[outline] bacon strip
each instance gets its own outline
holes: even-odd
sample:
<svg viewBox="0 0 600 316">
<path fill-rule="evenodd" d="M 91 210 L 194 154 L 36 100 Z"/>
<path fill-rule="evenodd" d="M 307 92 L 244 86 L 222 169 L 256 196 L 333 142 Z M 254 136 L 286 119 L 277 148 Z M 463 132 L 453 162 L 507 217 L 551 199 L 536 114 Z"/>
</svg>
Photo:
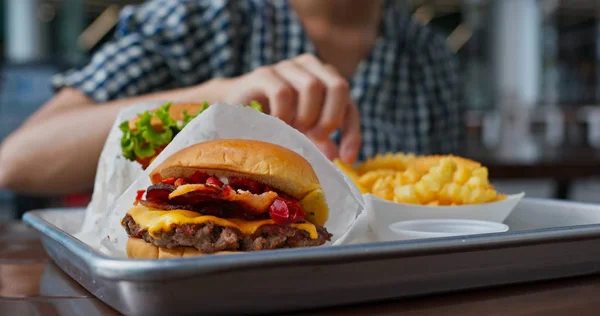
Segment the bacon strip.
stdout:
<svg viewBox="0 0 600 316">
<path fill-rule="evenodd" d="M 222 194 L 221 195 L 221 199 L 231 202 L 235 202 L 237 203 L 244 204 L 248 209 L 252 210 L 256 213 L 260 214 L 268 212 L 270 207 L 279 195 L 275 192 L 271 191 L 260 194 L 254 194 L 248 191 L 239 190 L 237 191 L 233 190 L 230 186 L 225 186 Z"/>
<path fill-rule="evenodd" d="M 203 214 L 228 217 L 251 218 L 263 218 L 267 216 L 280 225 L 284 225 L 304 220 L 305 215 L 298 201 L 285 195 L 272 191 L 266 186 L 247 179 L 236 177 L 228 178 L 229 184 L 225 185 L 218 179 L 197 171 L 193 176 L 187 179 L 194 178 L 192 183 L 179 178 L 175 180 L 169 179 L 149 187 L 146 194 L 146 200 L 140 201 L 142 205 L 166 210 L 181 209 L 193 210 Z M 195 180 L 205 180 L 204 184 L 195 182 Z"/>
<path fill-rule="evenodd" d="M 195 211 L 195 209 L 193 205 L 177 205 L 159 201 L 157 201 L 141 200 L 140 203 L 142 205 L 151 208 L 155 208 L 155 209 L 168 211 L 169 210 L 186 210 Z"/>
<path fill-rule="evenodd" d="M 168 197 L 171 200 L 175 198 L 192 192 L 203 193 L 213 196 L 217 197 L 221 194 L 222 190 L 221 188 L 215 186 L 203 184 L 182 184 L 184 185 L 177 186 L 175 190 L 170 193 Z"/>
<path fill-rule="evenodd" d="M 179 204 L 196 204 L 208 202 L 215 202 L 219 201 L 223 190 L 221 188 L 209 185 L 201 184 L 186 184 L 178 187 L 172 192 L 169 194 L 168 198 L 170 203 Z"/>
<path fill-rule="evenodd" d="M 169 194 L 175 190 L 175 186 L 174 186 L 170 184 L 163 183 L 159 183 L 148 187 L 146 195 L 146 200 L 153 201 L 161 201 L 165 202 L 169 200 L 168 199 Z"/>
<path fill-rule="evenodd" d="M 250 213 L 259 214 L 268 212 L 269 208 L 278 197 L 276 192 L 271 191 L 260 194 L 254 194 L 248 191 L 238 190 L 237 191 L 226 185 L 222 188 L 214 185 L 204 184 L 187 184 L 178 187 L 168 195 L 170 202 L 174 204 L 184 205 L 185 204 L 196 204 L 204 202 L 213 202 L 224 201 L 239 204 Z"/>
</svg>

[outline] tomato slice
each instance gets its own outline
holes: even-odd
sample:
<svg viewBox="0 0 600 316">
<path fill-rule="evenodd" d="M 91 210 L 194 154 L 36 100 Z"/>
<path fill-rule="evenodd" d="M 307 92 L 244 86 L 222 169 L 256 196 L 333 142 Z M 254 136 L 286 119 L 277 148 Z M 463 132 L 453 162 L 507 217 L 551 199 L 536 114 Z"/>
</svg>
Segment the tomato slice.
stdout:
<svg viewBox="0 0 600 316">
<path fill-rule="evenodd" d="M 197 171 L 193 174 L 189 177 L 190 178 L 185 179 L 187 183 L 194 184 L 205 184 L 208 179 L 210 176 L 209 175 L 205 173 L 200 171 Z"/>
<path fill-rule="evenodd" d="M 137 206 L 142 199 L 143 196 L 146 191 L 147 190 L 138 190 L 136 194 L 135 203 L 134 201 L 134 206 Z"/>
<path fill-rule="evenodd" d="M 270 216 L 276 224 L 280 225 L 284 225 L 291 224 L 297 222 L 303 221 L 305 214 L 297 201 L 290 200 L 281 198 L 277 198 L 271 206 L 270 209 Z"/>
<path fill-rule="evenodd" d="M 206 184 L 209 185 L 211 185 L 219 187 L 223 187 L 224 183 L 217 178 L 215 177 L 210 177 L 206 180 Z"/>
</svg>

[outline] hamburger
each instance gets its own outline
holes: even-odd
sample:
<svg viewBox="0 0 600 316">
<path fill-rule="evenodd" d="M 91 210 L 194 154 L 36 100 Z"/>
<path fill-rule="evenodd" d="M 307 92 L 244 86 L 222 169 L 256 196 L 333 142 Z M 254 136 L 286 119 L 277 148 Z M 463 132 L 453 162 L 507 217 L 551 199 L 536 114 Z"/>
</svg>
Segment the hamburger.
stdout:
<svg viewBox="0 0 600 316">
<path fill-rule="evenodd" d="M 147 111 L 128 121 L 123 122 L 119 127 L 122 132 L 121 143 L 122 153 L 125 158 L 129 160 L 138 162 L 144 170 L 145 170 L 160 153 L 187 124 L 209 107 L 208 103 L 168 103 L 158 108 L 151 111 Z M 249 106 L 262 112 L 262 106 L 253 100 Z"/>
<path fill-rule="evenodd" d="M 128 211 L 121 222 L 129 237 L 127 244 L 127 253 L 130 258 L 167 258 L 276 249 L 321 246 L 333 237 L 324 226 L 328 218 L 328 207 L 321 185 L 310 163 L 295 152 L 275 144 L 253 140 L 228 139 L 204 142 L 182 149 L 169 157 L 149 174 L 151 185 L 145 190 L 139 191 L 133 206 Z"/>
</svg>

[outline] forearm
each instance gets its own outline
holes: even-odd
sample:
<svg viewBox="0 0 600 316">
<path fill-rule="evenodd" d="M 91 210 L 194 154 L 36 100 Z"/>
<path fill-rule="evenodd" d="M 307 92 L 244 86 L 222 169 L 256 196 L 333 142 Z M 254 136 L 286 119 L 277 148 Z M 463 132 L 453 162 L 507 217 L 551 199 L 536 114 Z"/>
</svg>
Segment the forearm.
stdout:
<svg viewBox="0 0 600 316">
<path fill-rule="evenodd" d="M 103 104 L 87 104 L 70 105 L 66 101 L 64 107 L 60 106 L 51 110 L 41 109 L 0 145 L 0 187 L 5 187 L 20 192 L 45 195 L 54 195 L 71 193 L 91 189 L 97 164 L 103 145 L 120 108 L 137 102 L 163 100 L 182 102 L 218 102 L 220 98 L 216 93 L 219 82 L 217 79 L 198 86 L 115 101 Z"/>
<path fill-rule="evenodd" d="M 6 139 L 0 148 L 0 172 L 5 186 L 16 191 L 30 194 L 53 195 L 64 194 L 82 191 L 90 188 L 93 182 L 95 169 L 102 147 L 118 109 L 114 106 L 91 106 L 86 108 L 68 112 L 32 124 L 17 131 Z"/>
<path fill-rule="evenodd" d="M 122 107 L 136 103 L 152 101 L 190 102 L 205 102 L 212 103 L 222 101 L 221 97 L 218 93 L 219 87 L 223 85 L 224 79 L 214 79 L 200 85 L 184 88 L 142 95 L 129 98 L 121 99 L 105 103 L 101 103 L 97 104 L 88 99 L 82 100 L 76 104 L 62 104 L 59 110 L 55 109 L 50 110 L 43 108 L 37 111 L 32 115 L 23 123 L 22 128 L 60 115 L 73 110 L 78 111 L 81 105 L 91 105 L 104 108 L 112 107 L 120 109 Z M 118 110 L 113 114 L 116 116 Z M 77 90 L 75 93 L 80 94 Z M 71 92 L 64 92 L 68 94 Z M 110 112 L 112 110 L 105 110 Z"/>
</svg>

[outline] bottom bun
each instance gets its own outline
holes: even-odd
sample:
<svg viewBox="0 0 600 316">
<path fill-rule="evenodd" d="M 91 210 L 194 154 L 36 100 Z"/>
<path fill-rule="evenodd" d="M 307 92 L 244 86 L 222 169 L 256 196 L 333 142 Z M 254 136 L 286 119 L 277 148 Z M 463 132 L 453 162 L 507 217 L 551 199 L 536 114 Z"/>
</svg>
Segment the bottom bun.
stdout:
<svg viewBox="0 0 600 316">
<path fill-rule="evenodd" d="M 127 242 L 126 247 L 127 256 L 130 258 L 139 259 L 166 259 L 188 257 L 225 254 L 235 254 L 240 252 L 223 251 L 209 254 L 201 252 L 195 248 L 189 247 L 179 247 L 170 249 L 158 247 L 146 242 L 139 238 L 130 237 Z"/>
</svg>

